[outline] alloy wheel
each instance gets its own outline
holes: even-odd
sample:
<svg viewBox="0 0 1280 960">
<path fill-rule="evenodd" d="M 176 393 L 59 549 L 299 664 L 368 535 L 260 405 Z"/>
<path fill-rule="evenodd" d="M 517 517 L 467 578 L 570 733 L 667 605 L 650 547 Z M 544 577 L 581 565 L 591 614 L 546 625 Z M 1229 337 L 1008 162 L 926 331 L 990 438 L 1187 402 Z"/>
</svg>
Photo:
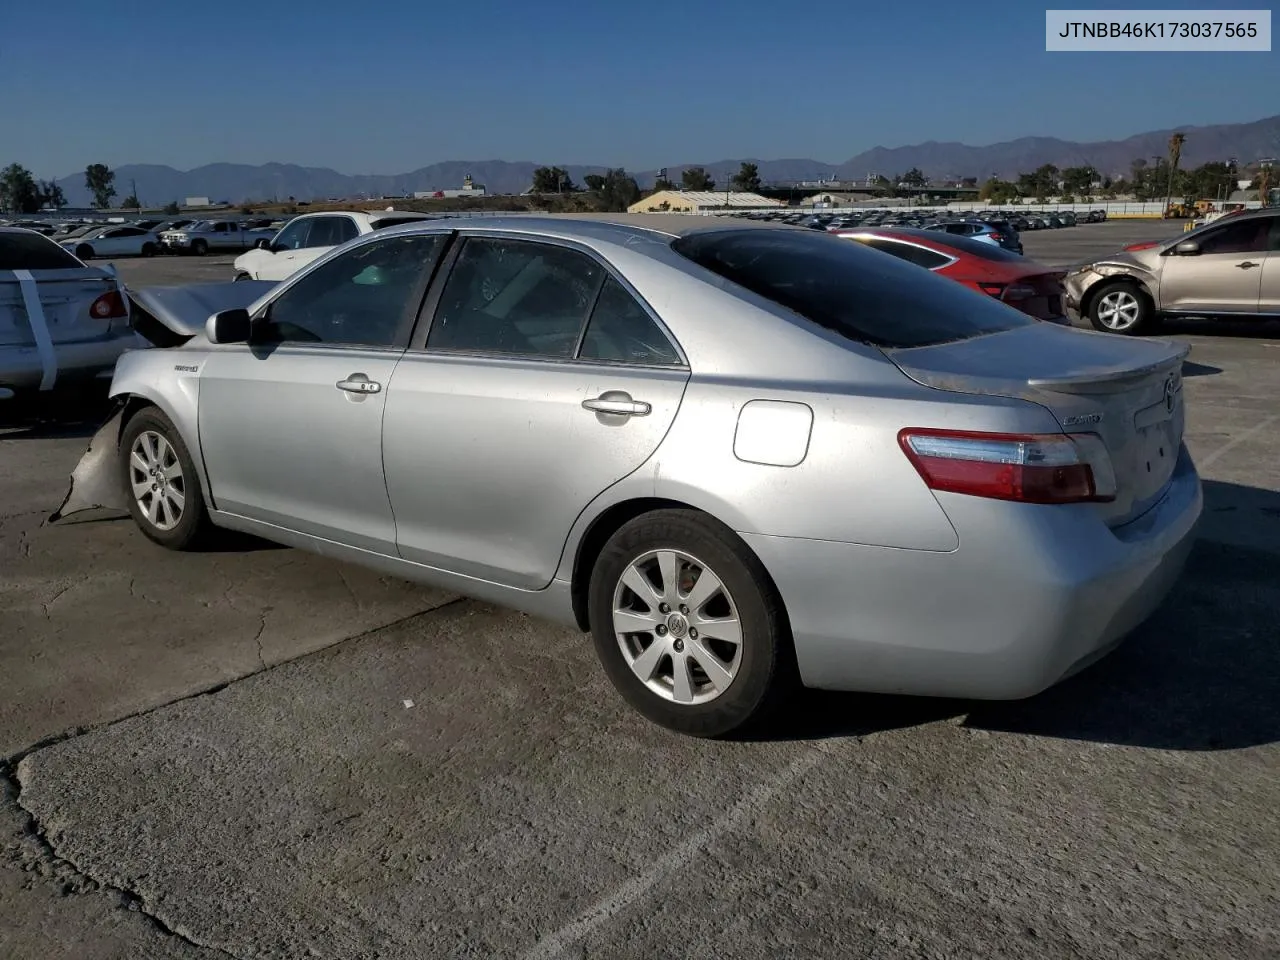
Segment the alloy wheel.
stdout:
<svg viewBox="0 0 1280 960">
<path fill-rule="evenodd" d="M 1126 330 L 1136 325 L 1141 315 L 1141 305 L 1136 295 L 1129 290 L 1114 290 L 1103 295 L 1097 304 L 1096 313 L 1098 321 L 1109 330 L 1118 331 Z"/>
<path fill-rule="evenodd" d="M 734 681 L 742 664 L 743 636 L 736 603 L 719 577 L 704 563 L 683 551 L 664 549 L 647 552 L 627 565 L 614 590 L 612 619 L 615 634 L 626 664 L 648 689 L 664 699 L 684 706 L 710 702 L 724 693 Z"/>
<path fill-rule="evenodd" d="M 132 445 L 129 458 L 129 478 L 133 494 L 142 513 L 153 526 L 162 531 L 172 530 L 181 520 L 186 498 L 186 485 L 180 462 L 173 447 L 165 437 L 156 431 L 146 430 L 139 434 Z"/>
</svg>

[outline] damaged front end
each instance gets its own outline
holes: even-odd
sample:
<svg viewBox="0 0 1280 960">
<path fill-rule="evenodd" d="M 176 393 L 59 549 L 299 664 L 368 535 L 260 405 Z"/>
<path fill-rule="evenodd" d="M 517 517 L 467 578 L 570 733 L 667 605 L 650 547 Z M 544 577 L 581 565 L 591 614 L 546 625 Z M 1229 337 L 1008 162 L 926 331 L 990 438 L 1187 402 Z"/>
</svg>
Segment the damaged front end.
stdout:
<svg viewBox="0 0 1280 960">
<path fill-rule="evenodd" d="M 203 335 L 206 322 L 211 315 L 225 310 L 251 307 L 276 283 L 263 281 L 235 282 L 152 288 L 140 291 L 126 290 L 132 306 L 131 318 L 134 330 L 158 350 L 175 350 Z M 132 407 L 141 403 L 113 379 L 111 393 L 114 402 L 108 417 L 90 440 L 88 447 L 71 474 L 69 488 L 62 503 L 47 520 L 52 523 L 90 511 L 118 514 L 128 512 L 129 496 L 120 459 L 119 440 Z"/>
</svg>

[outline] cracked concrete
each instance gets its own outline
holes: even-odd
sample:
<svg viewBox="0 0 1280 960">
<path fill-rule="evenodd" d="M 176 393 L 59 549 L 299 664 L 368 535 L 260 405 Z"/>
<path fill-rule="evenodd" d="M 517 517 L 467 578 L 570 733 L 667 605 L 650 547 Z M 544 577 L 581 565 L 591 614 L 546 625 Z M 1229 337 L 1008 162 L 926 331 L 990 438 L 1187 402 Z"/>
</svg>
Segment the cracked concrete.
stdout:
<svg viewBox="0 0 1280 960">
<path fill-rule="evenodd" d="M 570 631 L 293 551 L 236 543 L 219 553 L 177 556 L 153 547 L 125 521 L 43 525 L 89 435 L 0 435 L 0 758 L 0 957 L 28 960 L 474 957 L 911 957 L 1270 958 L 1280 953 L 1280 777 L 1280 651 L 1274 611 L 1280 608 L 1280 439 L 1256 425 L 1274 414 L 1276 344 L 1241 336 L 1194 337 L 1188 444 L 1208 466 L 1203 540 L 1169 606 L 1112 657 L 1068 683 L 1026 703 L 980 705 L 810 694 L 772 742 L 716 744 L 673 737 L 636 718 L 602 679 L 588 641 Z"/>
</svg>

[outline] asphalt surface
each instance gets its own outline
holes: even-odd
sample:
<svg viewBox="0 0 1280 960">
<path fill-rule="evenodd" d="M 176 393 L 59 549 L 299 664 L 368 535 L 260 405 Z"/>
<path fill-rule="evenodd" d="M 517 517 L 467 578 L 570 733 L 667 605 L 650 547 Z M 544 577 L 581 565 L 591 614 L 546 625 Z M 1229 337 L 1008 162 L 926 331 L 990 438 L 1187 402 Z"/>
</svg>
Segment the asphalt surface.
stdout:
<svg viewBox="0 0 1280 960">
<path fill-rule="evenodd" d="M 1273 957 L 1280 953 L 1280 697 L 1280 409 L 1280 326 L 1173 330 L 1194 345 L 1187 371 L 1188 442 L 1205 478 L 1207 507 L 1200 542 L 1169 604 L 1112 656 L 1044 696 L 1008 705 L 841 695 L 809 695 L 767 742 L 711 743 L 670 735 L 632 714 L 604 681 L 586 637 L 508 612 L 257 541 L 231 541 L 215 554 L 167 554 L 119 519 L 45 525 L 95 423 L 11 413 L 0 433 L 0 830 L 0 958 L 483 957 Z M 1168 224 L 1114 223 L 1025 236 L 1028 255 L 1063 264 L 1168 230 Z M 156 259 L 119 265 L 132 284 L 204 279 L 214 261 Z"/>
</svg>

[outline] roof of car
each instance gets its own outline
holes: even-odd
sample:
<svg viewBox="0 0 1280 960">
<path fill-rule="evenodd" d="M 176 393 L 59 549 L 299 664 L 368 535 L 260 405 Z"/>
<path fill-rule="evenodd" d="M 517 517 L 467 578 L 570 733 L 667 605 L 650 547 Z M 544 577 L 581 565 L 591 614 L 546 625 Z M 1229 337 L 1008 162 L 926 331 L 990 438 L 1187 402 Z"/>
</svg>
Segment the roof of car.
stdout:
<svg viewBox="0 0 1280 960">
<path fill-rule="evenodd" d="M 590 236 L 599 239 L 609 236 L 621 241 L 630 236 L 640 236 L 676 238 L 706 232 L 734 230 L 782 230 L 812 234 L 810 229 L 781 223 L 709 216 L 660 213 L 654 214 L 605 213 L 546 214 L 542 213 L 513 213 L 509 215 L 443 218 L 429 222 L 434 227 L 446 225 L 451 229 L 463 229 L 532 232 L 569 238 Z M 410 232 L 421 229 L 425 225 L 407 224 L 392 229 Z"/>
</svg>

